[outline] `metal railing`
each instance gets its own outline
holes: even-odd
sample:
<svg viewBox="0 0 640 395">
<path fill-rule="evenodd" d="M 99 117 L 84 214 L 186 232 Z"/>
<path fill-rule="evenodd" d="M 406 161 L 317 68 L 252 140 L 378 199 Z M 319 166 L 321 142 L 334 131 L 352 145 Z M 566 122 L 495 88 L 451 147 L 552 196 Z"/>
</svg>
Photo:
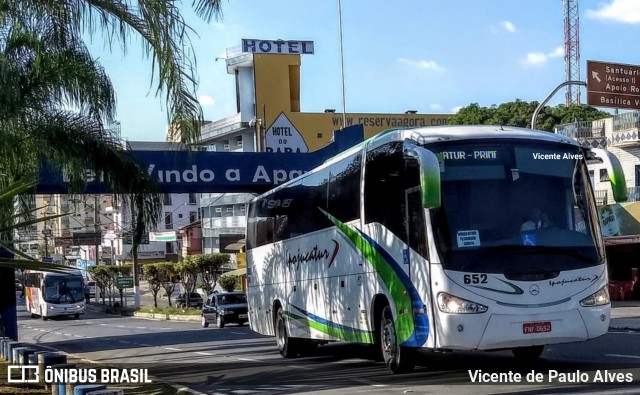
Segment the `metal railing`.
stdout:
<svg viewBox="0 0 640 395">
<path fill-rule="evenodd" d="M 604 120 L 598 120 L 596 121 L 580 121 L 562 125 L 556 127 L 557 134 L 558 134 L 576 139 L 586 139 L 605 138 L 605 125 Z"/>
<path fill-rule="evenodd" d="M 640 129 L 640 111 L 636 111 L 638 110 L 615 115 L 613 117 L 613 131 L 618 132 L 629 131 L 635 129 Z"/>
<path fill-rule="evenodd" d="M 595 192 L 596 204 L 599 205 L 607 205 L 608 203 L 608 190 L 596 190 Z"/>
<path fill-rule="evenodd" d="M 633 202 L 640 201 L 640 188 L 639 186 L 635 186 L 633 187 L 629 187 L 627 188 L 628 194 L 628 202 Z"/>
</svg>

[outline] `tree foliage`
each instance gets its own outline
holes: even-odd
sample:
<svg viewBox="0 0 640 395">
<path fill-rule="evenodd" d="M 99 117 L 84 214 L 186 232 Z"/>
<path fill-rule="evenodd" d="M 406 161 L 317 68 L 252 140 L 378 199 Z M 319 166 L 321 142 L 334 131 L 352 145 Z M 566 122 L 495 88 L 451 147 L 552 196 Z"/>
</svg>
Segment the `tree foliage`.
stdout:
<svg viewBox="0 0 640 395">
<path fill-rule="evenodd" d="M 161 284 L 164 289 L 168 299 L 168 304 L 171 308 L 171 295 L 172 295 L 178 280 L 178 269 L 174 263 L 166 262 L 156 263 L 155 265 L 158 271 L 158 277 Z"/>
<path fill-rule="evenodd" d="M 157 296 L 162 286 L 161 272 L 159 269 L 158 264 L 154 263 L 146 263 L 142 268 L 146 279 L 148 283 L 149 290 L 152 294 L 154 301 L 154 307 L 158 308 Z"/>
<path fill-rule="evenodd" d="M 199 130 L 203 120 L 203 114 L 195 92 L 198 79 L 196 71 L 196 61 L 190 41 L 192 32 L 182 14 L 180 1 L 162 0 L 0 0 L 0 22 L 4 28 L 22 26 L 32 29 L 35 22 L 42 30 L 46 30 L 58 45 L 64 43 L 84 45 L 84 38 L 101 35 L 110 48 L 118 48 L 126 54 L 128 45 L 134 40 L 140 40 L 145 55 L 152 60 L 152 82 L 156 87 L 156 95 L 164 98 L 167 110 L 168 124 L 177 125 L 175 132 L 179 133 L 180 140 L 187 143 L 199 140 Z M 198 15 L 207 21 L 221 16 L 221 0 L 193 0 L 190 5 Z M 69 67 L 66 72 L 72 73 L 74 69 Z M 95 88 L 99 93 L 105 90 Z"/>
<path fill-rule="evenodd" d="M 238 288 L 239 288 L 240 284 L 240 276 L 227 274 L 223 274 L 225 275 L 220 276 L 219 281 L 220 285 L 224 290 L 229 292 L 233 291 Z"/>
<path fill-rule="evenodd" d="M 514 101 L 488 107 L 482 107 L 477 103 L 473 103 L 461 109 L 447 122 L 452 125 L 491 125 L 530 128 L 532 116 L 539 103 L 535 101 L 528 102 L 517 99 Z M 536 129 L 553 132 L 556 126 L 579 121 L 590 121 L 610 117 L 611 114 L 586 105 L 570 106 L 559 105 L 555 107 L 545 106 L 540 112 L 536 121 Z"/>
<path fill-rule="evenodd" d="M 199 274 L 202 279 L 202 287 L 207 295 L 211 293 L 217 281 L 218 277 L 221 273 L 223 266 L 230 262 L 230 255 L 225 253 L 211 253 L 207 254 L 201 254 L 189 256 L 188 258 L 194 260 L 198 266 Z"/>
</svg>

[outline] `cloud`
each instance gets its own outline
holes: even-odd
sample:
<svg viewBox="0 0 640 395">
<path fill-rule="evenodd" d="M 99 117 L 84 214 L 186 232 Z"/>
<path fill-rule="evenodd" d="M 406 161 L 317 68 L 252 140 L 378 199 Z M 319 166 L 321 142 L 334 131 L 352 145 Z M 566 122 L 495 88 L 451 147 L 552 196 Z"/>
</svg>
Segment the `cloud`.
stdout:
<svg viewBox="0 0 640 395">
<path fill-rule="evenodd" d="M 504 21 L 500 22 L 500 24 L 503 28 L 509 32 L 514 33 L 516 30 L 515 26 L 512 22 L 508 21 Z"/>
<path fill-rule="evenodd" d="M 608 21 L 630 24 L 636 24 L 640 23 L 640 2 L 637 0 L 612 0 L 607 4 L 601 4 L 599 9 L 588 9 L 585 15 L 589 18 Z"/>
<path fill-rule="evenodd" d="M 535 66 L 539 66 L 544 64 L 550 59 L 564 56 L 564 49 L 559 46 L 553 51 L 548 53 L 538 52 L 532 52 L 527 54 L 523 61 L 523 65 L 526 67 Z"/>
<path fill-rule="evenodd" d="M 398 58 L 397 62 L 416 68 L 428 70 L 433 70 L 437 72 L 444 72 L 446 69 L 438 64 L 432 60 L 412 60 L 405 58 Z"/>
<path fill-rule="evenodd" d="M 215 100 L 211 97 L 206 95 L 202 95 L 198 97 L 198 100 L 201 105 L 207 107 L 216 105 L 215 104 Z"/>
<path fill-rule="evenodd" d="M 451 108 L 450 112 L 454 114 L 456 114 L 464 107 L 462 106 L 456 106 L 452 108 Z"/>
<path fill-rule="evenodd" d="M 440 110 L 442 109 L 442 105 L 435 103 L 434 104 L 430 104 L 429 107 L 432 110 Z"/>
<path fill-rule="evenodd" d="M 490 25 L 489 27 L 489 31 L 493 34 L 498 35 L 501 31 L 505 30 L 511 33 L 515 33 L 516 32 L 516 28 L 514 24 L 512 22 L 508 21 L 503 21 L 499 22 L 499 28 L 494 25 Z"/>
</svg>

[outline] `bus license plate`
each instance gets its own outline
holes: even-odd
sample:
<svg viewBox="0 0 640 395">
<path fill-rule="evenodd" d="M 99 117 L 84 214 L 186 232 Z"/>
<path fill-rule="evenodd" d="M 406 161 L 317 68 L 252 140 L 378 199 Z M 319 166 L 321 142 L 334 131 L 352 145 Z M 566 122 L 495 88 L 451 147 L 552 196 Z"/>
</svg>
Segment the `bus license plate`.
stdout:
<svg viewBox="0 0 640 395">
<path fill-rule="evenodd" d="M 551 322 L 547 321 L 545 322 L 539 322 L 523 323 L 523 334 L 542 333 L 546 332 L 550 332 L 552 331 Z"/>
<path fill-rule="evenodd" d="M 242 319 L 247 318 L 247 315 L 245 314 L 239 314 L 239 315 L 238 317 Z"/>
</svg>

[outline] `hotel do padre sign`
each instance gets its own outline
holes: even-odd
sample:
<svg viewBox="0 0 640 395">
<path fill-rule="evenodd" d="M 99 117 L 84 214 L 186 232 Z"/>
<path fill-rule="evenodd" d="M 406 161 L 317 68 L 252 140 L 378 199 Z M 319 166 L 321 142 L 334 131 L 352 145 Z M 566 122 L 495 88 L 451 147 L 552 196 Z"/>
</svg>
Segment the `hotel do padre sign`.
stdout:
<svg viewBox="0 0 640 395">
<path fill-rule="evenodd" d="M 598 107 L 607 107 L 629 109 L 640 109 L 640 66 L 632 65 L 600 62 L 598 61 L 587 61 L 587 77 L 588 105 Z"/>
</svg>

